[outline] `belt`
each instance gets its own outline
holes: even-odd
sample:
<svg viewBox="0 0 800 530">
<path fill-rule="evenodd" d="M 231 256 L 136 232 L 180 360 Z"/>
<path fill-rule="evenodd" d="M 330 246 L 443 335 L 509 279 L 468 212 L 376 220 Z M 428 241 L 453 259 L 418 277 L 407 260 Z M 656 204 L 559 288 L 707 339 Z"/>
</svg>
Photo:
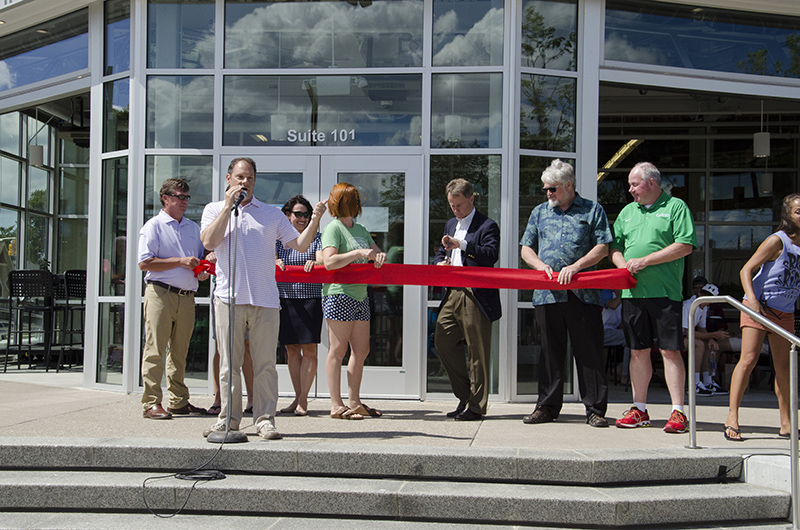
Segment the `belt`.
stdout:
<svg viewBox="0 0 800 530">
<path fill-rule="evenodd" d="M 169 291 L 175 293 L 179 295 L 194 295 L 196 291 L 188 290 L 183 290 L 159 281 L 153 281 L 151 280 L 146 283 L 153 285 L 161 287 Z"/>
</svg>

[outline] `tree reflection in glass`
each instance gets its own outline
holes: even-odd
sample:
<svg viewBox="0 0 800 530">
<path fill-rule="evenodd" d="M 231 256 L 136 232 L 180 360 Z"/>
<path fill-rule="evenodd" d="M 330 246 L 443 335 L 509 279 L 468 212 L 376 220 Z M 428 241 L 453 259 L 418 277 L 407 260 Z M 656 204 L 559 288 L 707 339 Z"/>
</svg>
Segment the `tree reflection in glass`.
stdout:
<svg viewBox="0 0 800 530">
<path fill-rule="evenodd" d="M 570 152 L 575 150 L 576 89 L 577 79 L 551 76 L 521 75 L 520 128 L 520 147 L 524 149 L 533 149 Z"/>
<path fill-rule="evenodd" d="M 577 21 L 577 3 L 573 0 L 526 0 L 523 6 L 523 12 L 521 48 L 522 67 L 556 69 L 572 71 L 576 71 Z"/>
</svg>

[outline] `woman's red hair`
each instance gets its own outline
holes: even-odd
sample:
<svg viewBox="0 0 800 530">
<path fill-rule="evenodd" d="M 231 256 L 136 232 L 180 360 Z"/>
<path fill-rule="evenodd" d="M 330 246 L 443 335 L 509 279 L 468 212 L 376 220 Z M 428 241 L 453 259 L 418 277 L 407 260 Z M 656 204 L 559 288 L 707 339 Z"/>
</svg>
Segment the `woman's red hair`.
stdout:
<svg viewBox="0 0 800 530">
<path fill-rule="evenodd" d="M 346 182 L 339 182 L 332 189 L 327 207 L 330 214 L 334 217 L 357 217 L 362 213 L 361 200 L 358 190 L 354 185 Z"/>
</svg>

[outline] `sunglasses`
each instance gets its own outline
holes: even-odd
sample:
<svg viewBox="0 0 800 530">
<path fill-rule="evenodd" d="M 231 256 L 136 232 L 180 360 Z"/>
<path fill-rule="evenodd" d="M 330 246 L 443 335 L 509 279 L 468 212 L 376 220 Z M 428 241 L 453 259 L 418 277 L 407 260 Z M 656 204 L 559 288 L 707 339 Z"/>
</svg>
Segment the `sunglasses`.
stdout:
<svg viewBox="0 0 800 530">
<path fill-rule="evenodd" d="M 295 217 L 306 218 L 310 218 L 311 216 L 311 212 L 290 211 Z"/>
<path fill-rule="evenodd" d="M 181 201 L 189 201 L 191 197 L 191 195 L 184 195 L 182 194 L 180 195 L 171 194 L 169 195 Z"/>
<path fill-rule="evenodd" d="M 554 193 L 557 191 L 558 187 L 546 187 L 542 190 L 546 193 Z"/>
</svg>

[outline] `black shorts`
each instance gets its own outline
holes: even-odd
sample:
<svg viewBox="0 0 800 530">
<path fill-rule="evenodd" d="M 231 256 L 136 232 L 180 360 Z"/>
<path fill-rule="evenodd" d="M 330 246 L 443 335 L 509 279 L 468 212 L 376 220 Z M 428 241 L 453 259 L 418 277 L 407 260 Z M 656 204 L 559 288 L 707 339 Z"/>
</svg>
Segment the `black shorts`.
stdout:
<svg viewBox="0 0 800 530">
<path fill-rule="evenodd" d="M 667 298 L 625 298 L 622 302 L 622 319 L 627 342 L 630 348 L 636 350 L 650 349 L 654 345 L 660 349 L 667 350 L 683 350 L 682 309 L 681 302 L 671 300 Z"/>
</svg>

